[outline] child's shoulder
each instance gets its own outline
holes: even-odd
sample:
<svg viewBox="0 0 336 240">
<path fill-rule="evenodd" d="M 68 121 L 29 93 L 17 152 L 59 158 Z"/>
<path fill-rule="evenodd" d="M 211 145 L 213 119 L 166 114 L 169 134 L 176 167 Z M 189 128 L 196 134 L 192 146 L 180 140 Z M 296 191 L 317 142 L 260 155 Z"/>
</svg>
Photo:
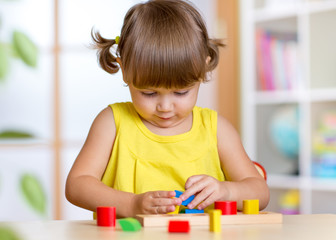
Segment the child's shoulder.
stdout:
<svg viewBox="0 0 336 240">
<path fill-rule="evenodd" d="M 227 131 L 231 131 L 235 132 L 236 130 L 229 120 L 225 117 L 222 115 L 218 114 L 217 118 L 218 128 L 224 131 L 224 130 Z"/>
<path fill-rule="evenodd" d="M 203 107 L 195 106 L 193 110 L 194 112 L 195 113 L 200 115 L 204 117 L 207 116 L 213 118 L 217 118 L 217 112 L 214 110 L 209 108 Z"/>
<path fill-rule="evenodd" d="M 109 106 L 112 110 L 117 108 L 120 109 L 126 109 L 131 107 L 134 105 L 130 102 L 115 102 L 117 103 L 109 104 Z"/>
<path fill-rule="evenodd" d="M 90 129 L 90 133 L 94 133 L 94 135 L 99 135 L 112 134 L 111 137 L 115 131 L 115 129 L 114 118 L 113 113 L 110 107 L 106 107 L 102 110 L 101 110 L 95 118 L 92 124 Z"/>
<path fill-rule="evenodd" d="M 222 140 L 221 139 L 226 142 L 227 141 L 232 141 L 238 140 L 240 139 L 239 134 L 237 130 L 231 123 L 230 121 L 223 116 L 219 114 L 218 113 L 217 126 L 217 133 L 218 141 Z"/>
<path fill-rule="evenodd" d="M 196 106 L 194 108 L 195 113 L 196 113 L 204 117 L 208 116 L 209 118 L 216 119 L 217 122 L 219 127 L 233 128 L 232 124 L 223 116 L 221 115 L 215 110 L 206 107 L 202 107 Z"/>
<path fill-rule="evenodd" d="M 94 121 L 95 122 L 103 123 L 106 122 L 110 122 L 114 118 L 112 109 L 108 106 L 106 107 L 99 112 Z"/>
<path fill-rule="evenodd" d="M 110 103 L 109 107 L 112 111 L 114 116 L 114 118 L 118 118 L 121 116 L 130 115 L 134 115 L 135 110 L 132 102 L 119 102 L 111 104 Z M 114 119 L 116 120 L 118 119 Z"/>
</svg>

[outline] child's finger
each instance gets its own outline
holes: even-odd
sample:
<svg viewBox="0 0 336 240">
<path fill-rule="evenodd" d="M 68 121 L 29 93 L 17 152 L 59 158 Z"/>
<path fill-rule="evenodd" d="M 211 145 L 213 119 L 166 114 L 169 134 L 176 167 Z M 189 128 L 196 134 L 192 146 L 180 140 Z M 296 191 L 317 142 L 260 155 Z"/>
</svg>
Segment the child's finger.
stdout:
<svg viewBox="0 0 336 240">
<path fill-rule="evenodd" d="M 182 199 L 174 198 L 155 198 L 153 201 L 153 205 L 156 206 L 163 206 L 176 205 L 180 205 L 182 201 L 180 200 Z"/>
<path fill-rule="evenodd" d="M 153 194 L 152 198 L 153 200 L 153 204 L 154 206 L 158 206 L 181 205 L 182 201 L 180 198 L 172 198 L 175 196 L 175 192 L 173 191 L 154 191 Z"/>
<path fill-rule="evenodd" d="M 169 212 L 173 212 L 175 210 L 175 206 L 171 205 L 169 206 L 158 206 L 153 208 L 153 213 L 156 214 L 165 214 Z"/>
<path fill-rule="evenodd" d="M 189 209 L 192 209 L 199 205 L 199 209 L 203 209 L 202 205 L 206 205 L 210 195 L 209 192 L 204 189 L 204 190 L 200 192 L 195 196 L 194 200 L 189 203 L 188 206 Z"/>
<path fill-rule="evenodd" d="M 174 192 L 176 191 L 157 191 L 153 192 L 155 198 L 170 198 L 174 197 L 176 193 Z"/>
<path fill-rule="evenodd" d="M 188 189 L 192 186 L 197 182 L 200 181 L 203 177 L 203 175 L 196 175 L 189 177 L 186 182 L 185 184 L 185 188 L 186 190 Z"/>
<path fill-rule="evenodd" d="M 196 207 L 200 210 L 204 209 L 216 201 L 212 199 L 211 196 L 204 201 L 200 203 L 200 204 Z"/>
<path fill-rule="evenodd" d="M 194 178 L 198 180 L 194 182 L 180 197 L 182 200 L 183 201 L 187 199 L 191 196 L 197 194 L 203 190 L 207 185 L 207 181 L 204 181 L 204 177 L 203 176 L 199 176 L 201 177 Z"/>
</svg>

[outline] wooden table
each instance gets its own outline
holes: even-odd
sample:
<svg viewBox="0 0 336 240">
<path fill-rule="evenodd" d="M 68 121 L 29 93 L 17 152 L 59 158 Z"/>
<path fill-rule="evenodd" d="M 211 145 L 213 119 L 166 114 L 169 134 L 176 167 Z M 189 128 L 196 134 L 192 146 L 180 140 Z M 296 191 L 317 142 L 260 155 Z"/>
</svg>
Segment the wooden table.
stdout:
<svg viewBox="0 0 336 240">
<path fill-rule="evenodd" d="M 214 239 L 228 239 L 232 240 L 241 239 L 263 239 L 267 240 L 274 239 L 279 239 L 288 240 L 292 239 L 299 240 L 303 239 L 310 240 L 336 239 L 336 215 L 330 214 L 323 214 L 319 215 L 298 215 L 284 216 L 282 224 L 225 225 L 222 225 L 222 233 L 215 233 L 209 232 L 208 226 L 192 226 L 190 233 L 168 233 L 166 228 L 159 227 L 145 228 L 138 232 L 123 232 L 117 227 L 116 229 L 105 227 L 97 227 L 95 221 L 42 221 L 20 222 L 0 222 L 0 227 L 10 228 L 18 234 L 22 240 L 84 240 L 88 239 L 101 240 L 123 239 L 132 240 L 142 239 L 159 240 L 170 240 L 197 239 L 201 240 Z"/>
</svg>

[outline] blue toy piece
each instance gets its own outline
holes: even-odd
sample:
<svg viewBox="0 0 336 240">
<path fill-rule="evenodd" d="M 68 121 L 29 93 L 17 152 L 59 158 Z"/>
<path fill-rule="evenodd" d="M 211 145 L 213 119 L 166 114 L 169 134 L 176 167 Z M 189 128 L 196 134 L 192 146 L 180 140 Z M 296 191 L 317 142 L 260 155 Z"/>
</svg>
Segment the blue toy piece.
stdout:
<svg viewBox="0 0 336 240">
<path fill-rule="evenodd" d="M 181 191 L 175 190 L 176 196 L 174 197 L 178 198 L 184 193 Z"/>
<path fill-rule="evenodd" d="M 196 197 L 193 195 L 191 196 L 187 199 L 182 202 L 183 207 L 184 206 L 186 206 Z M 176 196 L 174 197 L 178 197 L 177 198 L 181 196 L 183 193 L 182 191 L 175 190 Z"/>
<path fill-rule="evenodd" d="M 187 199 L 184 201 L 183 201 L 181 205 L 186 206 L 196 197 L 193 195 L 191 196 Z"/>
<path fill-rule="evenodd" d="M 185 214 L 193 214 L 204 213 L 204 210 L 192 209 L 185 209 Z"/>
</svg>

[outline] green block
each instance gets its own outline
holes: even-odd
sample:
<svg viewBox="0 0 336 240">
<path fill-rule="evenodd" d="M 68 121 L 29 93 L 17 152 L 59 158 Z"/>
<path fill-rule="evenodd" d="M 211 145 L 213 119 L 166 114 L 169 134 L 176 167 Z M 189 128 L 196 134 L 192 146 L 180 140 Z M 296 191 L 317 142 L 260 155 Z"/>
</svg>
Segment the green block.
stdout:
<svg viewBox="0 0 336 240">
<path fill-rule="evenodd" d="M 123 231 L 138 231 L 142 228 L 140 222 L 134 218 L 123 218 L 118 221 Z"/>
<path fill-rule="evenodd" d="M 186 210 L 184 207 L 183 209 L 181 209 L 179 213 L 181 214 L 185 214 L 186 213 L 185 209 Z"/>
</svg>

